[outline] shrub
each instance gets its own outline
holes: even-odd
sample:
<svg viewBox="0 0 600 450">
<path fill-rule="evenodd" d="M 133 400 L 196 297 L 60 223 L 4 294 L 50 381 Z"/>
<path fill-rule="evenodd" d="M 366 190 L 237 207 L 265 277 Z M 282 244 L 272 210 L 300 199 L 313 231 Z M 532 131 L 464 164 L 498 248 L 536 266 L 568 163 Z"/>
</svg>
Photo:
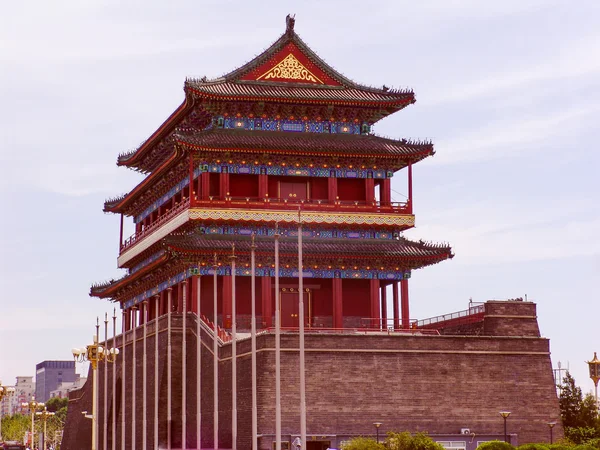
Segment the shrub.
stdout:
<svg viewBox="0 0 600 450">
<path fill-rule="evenodd" d="M 342 446 L 340 450 L 386 450 L 382 443 L 377 443 L 374 439 L 362 437 L 358 437 L 351 440 L 347 443 Z"/>
<path fill-rule="evenodd" d="M 389 432 L 385 441 L 386 448 L 390 450 L 444 450 L 443 446 L 434 441 L 427 435 L 423 433 L 417 433 L 413 436 L 408 432 L 397 433 Z"/>
<path fill-rule="evenodd" d="M 517 450 L 550 450 L 548 446 L 544 444 L 534 443 L 528 443 L 530 444 L 525 444 L 517 447 Z M 557 450 L 559 449 L 554 449 Z"/>
<path fill-rule="evenodd" d="M 508 443 L 503 441 L 490 441 L 482 443 L 478 448 L 477 446 L 477 450 L 515 450 L 515 447 Z"/>
</svg>

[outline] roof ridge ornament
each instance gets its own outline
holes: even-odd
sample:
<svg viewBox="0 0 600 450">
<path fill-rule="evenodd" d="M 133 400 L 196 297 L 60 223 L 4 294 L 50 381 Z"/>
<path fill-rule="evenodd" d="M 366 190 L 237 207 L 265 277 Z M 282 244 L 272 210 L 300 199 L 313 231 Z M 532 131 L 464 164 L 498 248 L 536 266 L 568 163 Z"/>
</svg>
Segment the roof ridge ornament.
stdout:
<svg viewBox="0 0 600 450">
<path fill-rule="evenodd" d="M 289 35 L 293 34 L 294 30 L 295 20 L 295 14 L 288 14 L 286 17 L 286 34 Z"/>
</svg>

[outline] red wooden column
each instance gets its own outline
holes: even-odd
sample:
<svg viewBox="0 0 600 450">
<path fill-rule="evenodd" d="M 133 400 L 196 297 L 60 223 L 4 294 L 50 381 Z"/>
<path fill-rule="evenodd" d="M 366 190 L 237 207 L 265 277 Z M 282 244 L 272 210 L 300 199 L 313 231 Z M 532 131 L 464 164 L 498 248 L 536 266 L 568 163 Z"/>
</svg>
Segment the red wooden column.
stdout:
<svg viewBox="0 0 600 450">
<path fill-rule="evenodd" d="M 222 300 L 223 304 L 222 311 L 222 323 L 224 328 L 230 328 L 232 323 L 232 276 L 222 276 L 221 279 L 223 284 L 222 287 Z"/>
<path fill-rule="evenodd" d="M 193 276 L 190 281 L 190 285 L 191 292 L 190 290 L 189 300 L 187 303 L 188 307 L 188 311 L 198 314 L 197 307 L 197 295 L 199 283 L 199 276 Z"/>
<path fill-rule="evenodd" d="M 409 163 L 408 168 L 408 194 L 409 212 L 413 214 L 413 196 L 412 169 L 412 163 Z"/>
<path fill-rule="evenodd" d="M 190 153 L 189 158 L 190 158 L 189 163 L 189 189 L 190 207 L 194 207 L 195 198 L 198 193 L 193 191 L 195 191 L 194 184 L 194 161 L 192 156 Z"/>
<path fill-rule="evenodd" d="M 208 200 L 209 195 L 210 191 L 210 174 L 207 170 L 207 172 L 202 172 L 200 177 L 201 193 L 201 198 L 205 200 Z"/>
<path fill-rule="evenodd" d="M 223 198 L 229 195 L 229 173 L 225 172 L 224 174 L 223 171 L 220 175 L 220 197 Z"/>
<path fill-rule="evenodd" d="M 163 290 L 160 294 L 160 308 L 159 315 L 163 315 L 167 313 L 168 312 L 167 301 L 167 290 Z"/>
<path fill-rule="evenodd" d="M 272 281 L 271 277 L 261 277 L 261 282 L 262 318 L 262 328 L 268 328 L 272 327 L 273 304 L 272 299 Z"/>
<path fill-rule="evenodd" d="M 372 178 L 366 178 L 365 181 L 365 197 L 367 204 L 371 204 L 375 199 L 375 188 L 374 179 Z"/>
<path fill-rule="evenodd" d="M 123 232 L 124 220 L 124 216 L 122 212 L 120 215 L 120 230 L 119 247 L 119 251 L 120 251 L 123 245 Z"/>
<path fill-rule="evenodd" d="M 146 306 L 146 301 L 142 301 L 139 308 L 139 324 L 140 326 L 144 324 L 145 317 L 146 311 L 145 312 Z"/>
<path fill-rule="evenodd" d="M 402 320 L 402 328 L 407 329 L 410 327 L 409 299 L 408 283 L 408 279 L 404 279 L 400 281 L 401 293 L 401 300 L 402 308 L 401 306 Z"/>
<path fill-rule="evenodd" d="M 385 329 L 387 329 L 387 286 L 382 284 L 381 289 L 381 296 L 380 300 L 381 306 L 381 315 L 383 327 Z"/>
<path fill-rule="evenodd" d="M 381 196 L 381 204 L 384 205 L 389 205 L 391 201 L 391 182 L 390 178 L 384 178 L 381 187 L 380 198 Z"/>
<path fill-rule="evenodd" d="M 380 317 L 379 312 L 379 293 L 380 283 L 378 279 L 370 279 L 370 310 L 371 322 L 369 325 L 370 328 L 379 328 L 377 319 Z"/>
<path fill-rule="evenodd" d="M 333 304 L 333 328 L 338 329 L 343 328 L 343 321 L 342 298 L 342 278 L 332 278 Z"/>
<path fill-rule="evenodd" d="M 332 176 L 331 175 L 328 179 L 328 197 L 329 203 L 333 203 L 336 201 L 338 194 L 338 189 L 337 178 Z"/>
<path fill-rule="evenodd" d="M 123 311 L 124 315 L 123 319 L 124 323 L 124 327 L 125 331 L 128 331 L 130 328 L 130 320 L 129 313 L 130 313 L 129 309 L 124 309 Z"/>
<path fill-rule="evenodd" d="M 264 174 L 259 174 L 258 177 L 258 195 L 259 199 L 263 199 L 267 197 L 268 195 L 268 175 Z"/>
<path fill-rule="evenodd" d="M 399 302 L 398 282 L 394 282 L 392 285 L 393 299 L 393 309 L 394 325 L 394 329 L 400 329 Z"/>
<path fill-rule="evenodd" d="M 176 312 L 181 313 L 183 312 L 182 302 L 183 296 L 183 292 L 184 284 L 180 282 L 180 283 L 177 284 L 177 303 L 175 308 L 174 308 Z"/>
</svg>

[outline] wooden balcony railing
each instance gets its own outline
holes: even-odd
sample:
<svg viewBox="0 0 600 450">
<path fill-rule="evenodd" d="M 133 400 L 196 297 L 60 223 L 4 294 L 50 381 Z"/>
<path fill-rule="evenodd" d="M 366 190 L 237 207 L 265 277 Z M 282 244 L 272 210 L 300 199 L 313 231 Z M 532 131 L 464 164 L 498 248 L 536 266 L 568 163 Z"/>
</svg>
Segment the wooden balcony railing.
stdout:
<svg viewBox="0 0 600 450">
<path fill-rule="evenodd" d="M 472 305 L 469 309 L 420 320 L 416 322 L 416 328 L 428 328 L 430 329 L 438 327 L 452 325 L 459 325 L 478 321 L 483 317 L 485 310 L 485 306 L 482 304 Z"/>
<path fill-rule="evenodd" d="M 189 208 L 190 204 L 189 199 L 184 199 L 174 207 L 159 217 L 141 231 L 133 234 L 122 243 L 120 251 L 122 252 L 130 248 L 146 236 L 150 234 L 164 224 L 183 211 Z"/>
<path fill-rule="evenodd" d="M 292 210 L 317 211 L 358 212 L 392 213 L 403 214 L 412 214 L 412 209 L 409 202 L 391 202 L 383 203 L 379 201 L 358 201 L 315 199 L 309 199 L 299 200 L 294 198 L 250 197 L 237 197 L 229 196 L 223 197 L 209 196 L 208 198 L 194 199 L 192 207 L 212 207 L 235 208 L 262 209 Z"/>
<path fill-rule="evenodd" d="M 379 201 L 368 202 L 364 201 L 358 201 L 310 199 L 304 200 L 272 198 L 268 197 L 263 198 L 253 197 L 215 197 L 211 196 L 205 199 L 194 198 L 191 203 L 189 198 L 185 198 L 174 207 L 160 216 L 154 221 L 129 237 L 121 245 L 121 253 L 130 248 L 164 224 L 183 211 L 189 208 L 226 208 L 282 210 L 296 211 L 299 209 L 303 211 L 362 213 L 412 214 L 412 207 L 409 202 L 391 202 L 383 203 Z"/>
</svg>

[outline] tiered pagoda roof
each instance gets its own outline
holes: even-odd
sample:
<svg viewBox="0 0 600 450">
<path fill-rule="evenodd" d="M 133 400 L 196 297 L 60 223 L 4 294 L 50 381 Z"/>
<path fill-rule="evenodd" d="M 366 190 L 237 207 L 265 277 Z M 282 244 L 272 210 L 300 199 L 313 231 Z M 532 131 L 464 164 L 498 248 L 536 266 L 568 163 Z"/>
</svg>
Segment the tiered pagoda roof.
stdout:
<svg viewBox="0 0 600 450">
<path fill-rule="evenodd" d="M 304 43 L 294 30 L 295 19 L 289 16 L 286 19 L 286 32 L 272 45 L 252 60 L 241 67 L 217 79 L 212 80 L 202 79 L 190 79 L 186 81 L 185 90 L 192 95 L 203 98 L 216 98 L 222 100 L 269 101 L 303 103 L 324 103 L 338 105 L 354 105 L 358 106 L 373 105 L 390 108 L 390 113 L 400 109 L 415 101 L 414 94 L 411 90 L 396 90 L 385 87 L 379 88 L 370 87 L 358 84 L 345 77 L 329 65 Z"/>
<path fill-rule="evenodd" d="M 337 239 L 333 240 L 309 239 L 304 241 L 302 249 L 306 265 L 316 261 L 334 261 L 338 264 L 346 264 L 350 266 L 360 261 L 360 266 L 371 265 L 392 263 L 403 271 L 409 271 L 441 262 L 454 256 L 450 247 L 445 244 L 434 244 L 421 241 L 417 242 L 401 237 L 395 240 L 363 240 L 359 246 L 355 239 Z M 249 259 L 251 243 L 250 239 L 237 236 L 225 236 L 199 234 L 195 232 L 188 232 L 171 235 L 164 239 L 163 245 L 168 251 L 140 270 L 127 274 L 119 279 L 92 286 L 90 295 L 105 298 L 110 298 L 127 285 L 138 284 L 149 278 L 151 273 L 159 267 L 169 264 L 176 270 L 176 260 L 186 261 L 183 266 L 187 267 L 189 258 L 195 264 L 203 260 L 210 264 L 215 254 L 221 258 L 230 256 L 232 252 L 232 244 L 235 243 L 235 254 L 240 260 Z M 288 238 L 280 238 L 280 257 L 282 262 L 297 262 L 298 251 L 297 240 Z M 257 259 L 272 262 L 274 253 L 274 238 L 257 238 L 255 242 Z"/>
<path fill-rule="evenodd" d="M 177 135 L 173 137 L 177 143 L 196 149 L 235 152 L 267 152 L 316 156 L 370 157 L 375 156 L 381 157 L 401 158 L 407 162 L 415 162 L 433 154 L 433 145 L 429 142 L 412 143 L 404 139 L 400 140 L 390 139 L 372 135 L 353 135 L 318 133 L 304 133 L 301 139 L 296 134 L 283 131 L 266 131 L 226 129 L 213 129 L 189 135 Z"/>
<path fill-rule="evenodd" d="M 339 120 L 360 118 L 361 122 L 373 123 L 415 102 L 413 91 L 391 89 L 385 86 L 378 88 L 361 85 L 350 80 L 331 67 L 303 42 L 294 30 L 294 19 L 288 16 L 286 32 L 272 45 L 245 65 L 219 78 L 210 80 L 203 78 L 186 80 L 184 87 L 186 98 L 180 107 L 137 149 L 120 155 L 117 163 L 147 173 L 156 169 L 161 163 L 157 160 L 155 147 L 167 138 L 186 122 L 193 122 L 200 131 L 211 116 L 240 114 L 254 116 L 307 117 L 314 120 Z M 191 121 L 190 114 L 197 115 Z"/>
</svg>

